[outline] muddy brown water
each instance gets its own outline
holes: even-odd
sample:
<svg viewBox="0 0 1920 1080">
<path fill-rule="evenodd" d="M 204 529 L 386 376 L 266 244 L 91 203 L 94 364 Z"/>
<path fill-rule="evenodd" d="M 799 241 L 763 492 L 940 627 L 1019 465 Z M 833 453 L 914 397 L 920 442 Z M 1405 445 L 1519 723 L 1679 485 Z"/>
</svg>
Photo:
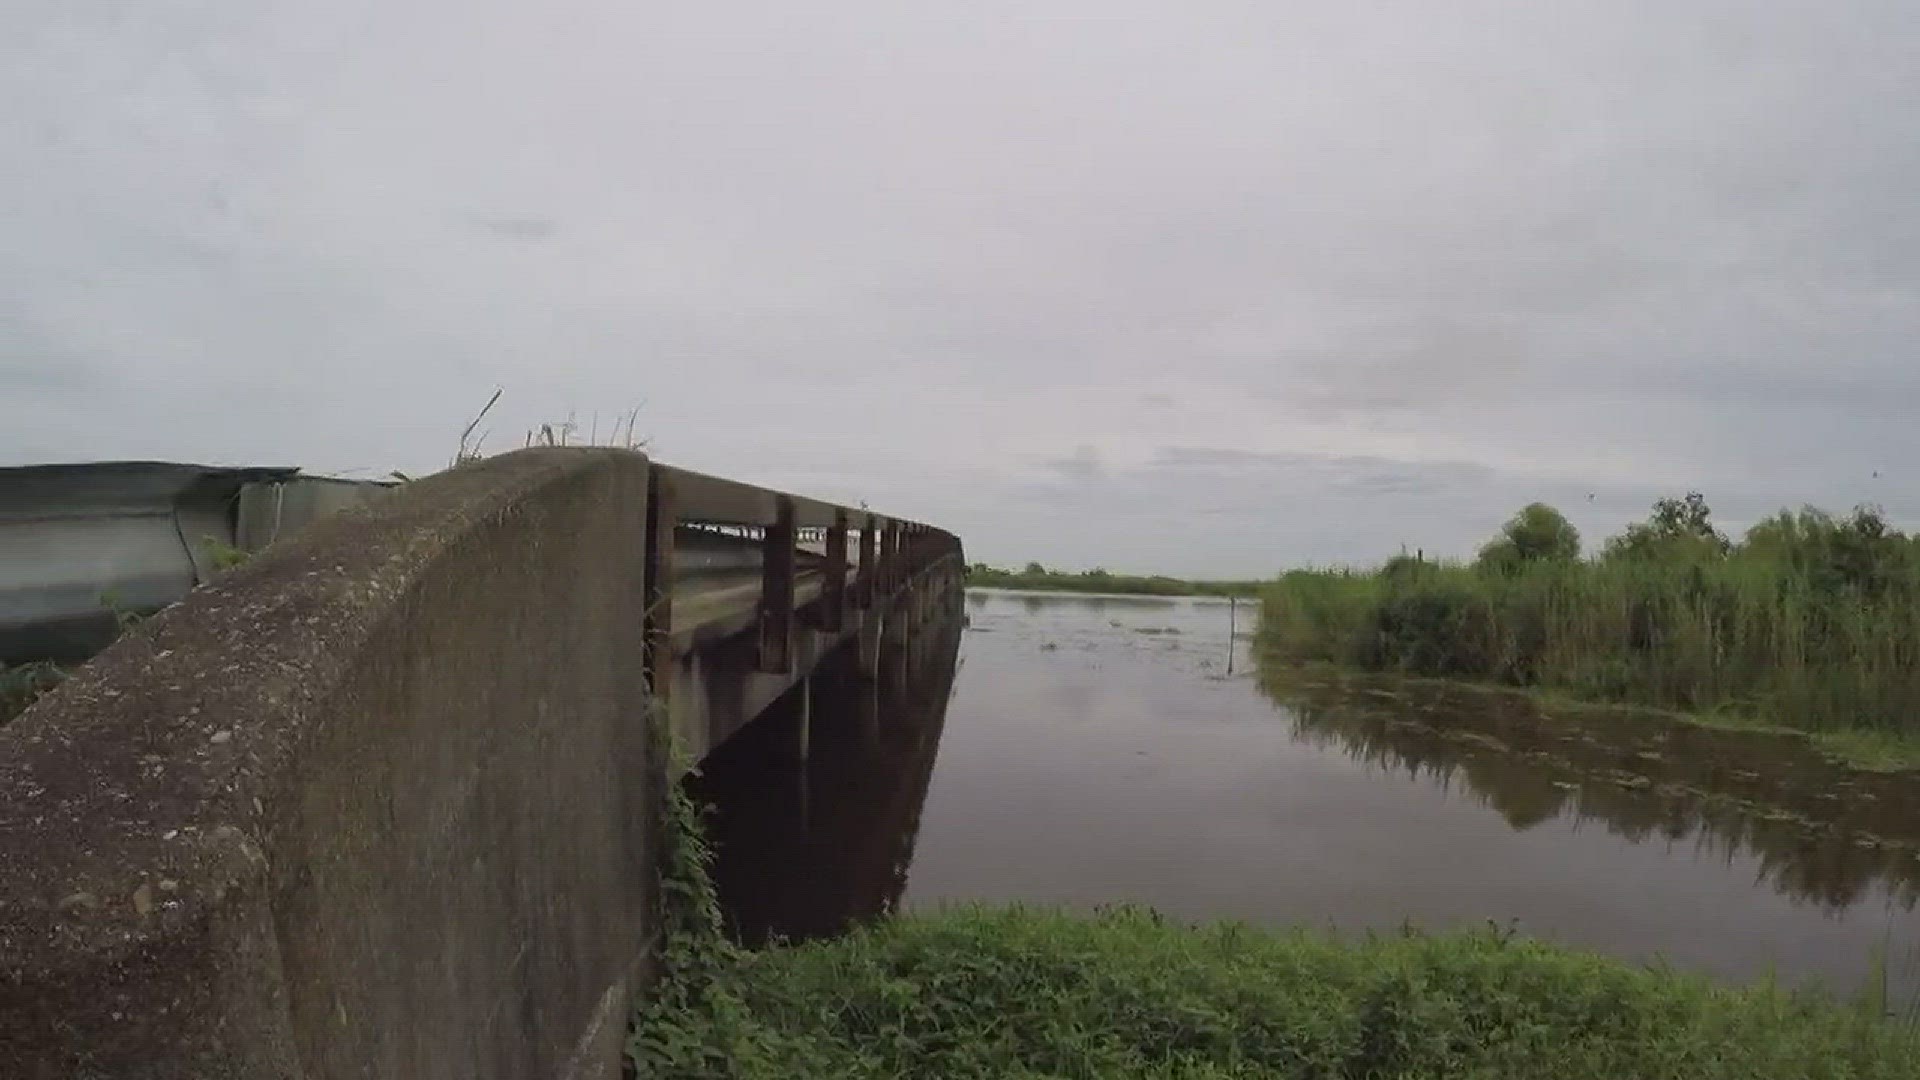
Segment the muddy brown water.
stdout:
<svg viewBox="0 0 1920 1080">
<path fill-rule="evenodd" d="M 1617 710 L 1542 709 L 1521 696 L 1471 688 L 1302 671 L 1262 684 L 1248 658 L 1253 610 L 1239 606 L 1240 638 L 1229 643 L 1226 601 L 971 592 L 955 669 L 928 672 L 904 695 L 823 694 L 816 698 L 817 734 L 806 768 L 796 768 L 775 724 L 715 756 L 695 790 L 714 803 L 722 897 L 743 936 L 815 937 L 891 910 L 931 910 L 950 903 L 1148 904 L 1172 916 L 1355 931 L 1494 924 L 1564 943 L 1741 981 L 1768 976 L 1852 993 L 1882 971 L 1894 1002 L 1920 1000 L 1920 778 L 1847 772 L 1785 739 L 1711 730 Z"/>
</svg>

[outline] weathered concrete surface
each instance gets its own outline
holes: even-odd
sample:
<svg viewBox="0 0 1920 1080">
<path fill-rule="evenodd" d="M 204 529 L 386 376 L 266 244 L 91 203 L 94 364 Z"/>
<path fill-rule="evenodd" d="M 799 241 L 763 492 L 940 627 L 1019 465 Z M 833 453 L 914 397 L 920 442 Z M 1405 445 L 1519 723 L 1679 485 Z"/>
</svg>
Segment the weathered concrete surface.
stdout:
<svg viewBox="0 0 1920 1080">
<path fill-rule="evenodd" d="M 647 461 L 624 451 L 548 450 L 517 453 L 422 481 L 376 504 L 325 522 L 189 597 L 111 648 L 62 689 L 0 732 L 0 1078 L 381 1077 L 459 1080 L 612 1074 L 648 920 L 653 822 L 661 765 L 649 751 L 639 609 Z"/>
</svg>

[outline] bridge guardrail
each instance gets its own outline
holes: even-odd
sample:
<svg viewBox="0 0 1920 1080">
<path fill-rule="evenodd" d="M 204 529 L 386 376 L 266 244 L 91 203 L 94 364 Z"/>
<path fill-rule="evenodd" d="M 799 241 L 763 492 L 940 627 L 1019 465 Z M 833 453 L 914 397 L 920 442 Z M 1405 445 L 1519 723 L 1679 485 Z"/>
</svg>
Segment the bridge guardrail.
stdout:
<svg viewBox="0 0 1920 1080">
<path fill-rule="evenodd" d="M 0 1076 L 142 1076 L 162 1080 L 304 1075 L 388 1075 L 440 1080 L 539 1075 L 599 1080 L 616 1076 L 626 1016 L 646 982 L 667 768 L 652 723 L 676 665 L 670 636 L 676 525 L 740 529 L 760 550 L 727 572 L 761 581 L 754 612 L 733 603 L 728 640 L 684 657 L 686 668 L 731 681 L 714 707 L 715 682 L 690 684 L 680 703 L 688 713 L 763 708 L 858 631 L 863 676 L 870 646 L 910 674 L 914 633 L 939 602 L 957 610 L 959 540 L 919 523 L 688 473 L 621 450 L 527 449 L 436 475 L 279 543 L 143 623 L 0 731 L 0 1055 Z M 753 670 L 785 661 L 783 678 Z M 812 632 L 837 617 L 844 633 Z"/>
<path fill-rule="evenodd" d="M 849 609 L 871 608 L 877 597 L 903 586 L 915 573 L 943 557 L 960 555 L 960 542 L 952 533 L 923 523 L 787 493 L 654 462 L 650 472 L 645 609 L 647 613 L 648 669 L 655 692 L 663 698 L 670 694 L 672 596 L 675 579 L 676 530 L 691 525 L 733 530 L 760 543 L 762 582 L 757 614 L 760 670 L 783 674 L 791 669 L 793 633 L 797 625 L 795 597 L 797 555 L 810 534 L 818 538 L 824 584 L 809 616 L 821 630 L 842 630 Z"/>
</svg>

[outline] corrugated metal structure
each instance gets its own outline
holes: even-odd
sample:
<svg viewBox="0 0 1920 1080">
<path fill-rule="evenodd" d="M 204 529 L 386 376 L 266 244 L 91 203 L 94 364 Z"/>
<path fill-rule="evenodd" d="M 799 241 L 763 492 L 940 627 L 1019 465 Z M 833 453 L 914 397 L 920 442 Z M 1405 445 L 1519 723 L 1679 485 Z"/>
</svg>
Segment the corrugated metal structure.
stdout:
<svg viewBox="0 0 1920 1080">
<path fill-rule="evenodd" d="M 377 496 L 391 484 L 304 476 L 292 468 L 229 468 L 157 462 L 118 462 L 0 468 L 0 664 L 44 659 L 71 660 L 87 658 L 114 640 L 121 614 L 151 612 L 176 601 L 213 574 L 221 550 L 256 551 L 313 520 Z"/>
</svg>

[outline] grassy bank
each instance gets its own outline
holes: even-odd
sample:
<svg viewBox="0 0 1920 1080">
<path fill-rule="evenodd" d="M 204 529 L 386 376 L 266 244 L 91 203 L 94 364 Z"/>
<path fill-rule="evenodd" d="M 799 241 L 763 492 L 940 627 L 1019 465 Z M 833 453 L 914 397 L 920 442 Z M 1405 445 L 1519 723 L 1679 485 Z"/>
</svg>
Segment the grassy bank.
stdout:
<svg viewBox="0 0 1920 1080">
<path fill-rule="evenodd" d="M 1912 1078 L 1920 1040 L 1911 1027 L 1887 1022 L 1882 1001 L 1839 1006 L 1765 987 L 1730 989 L 1491 932 L 1346 941 L 1312 933 L 1265 933 L 1229 924 L 1189 929 L 1132 908 L 1086 917 L 1056 912 L 982 909 L 892 920 L 837 940 L 748 953 L 725 943 L 701 863 L 705 854 L 696 836 L 673 853 L 667 891 L 674 902 L 661 983 L 637 1019 L 631 1045 L 641 1077 L 1068 1077 L 1565 1078 Z"/>
<path fill-rule="evenodd" d="M 1814 734 L 1826 745 L 1881 759 L 1920 758 L 1920 546 L 1864 510 L 1847 520 L 1809 512 L 1771 519 L 1736 544 L 1717 536 L 1702 515 L 1694 531 L 1654 534 L 1652 523 L 1613 541 L 1595 558 L 1555 557 L 1510 542 L 1520 518 L 1472 564 L 1438 564 L 1399 559 L 1374 572 L 1290 572 L 1264 592 L 1261 645 L 1269 658 L 1329 661 L 1369 669 L 1546 689 L 1583 699 L 1672 709 L 1716 721 L 1772 725 Z"/>
<path fill-rule="evenodd" d="M 1492 934 L 1385 938 L 1351 944 L 1305 934 L 1267 934 L 1226 926 L 1190 930 L 1130 910 L 1089 918 L 1054 913 L 975 911 L 894 921 L 841 940 L 743 955 L 718 981 L 647 1017 L 640 1033 L 644 1077 L 843 1077 L 1342 1077 L 1621 1078 L 1913 1077 L 1920 1039 L 1861 1010 L 1809 1002 L 1770 988 L 1734 990 Z"/>
<path fill-rule="evenodd" d="M 1017 571 L 976 563 L 968 568 L 966 582 L 971 586 L 1021 590 L 1169 596 L 1257 596 L 1266 583 L 1259 581 L 1196 581 L 1169 577 L 1115 574 L 1099 569 L 1082 572 L 1050 570 L 1038 564 L 1030 564 L 1023 570 Z"/>
</svg>

